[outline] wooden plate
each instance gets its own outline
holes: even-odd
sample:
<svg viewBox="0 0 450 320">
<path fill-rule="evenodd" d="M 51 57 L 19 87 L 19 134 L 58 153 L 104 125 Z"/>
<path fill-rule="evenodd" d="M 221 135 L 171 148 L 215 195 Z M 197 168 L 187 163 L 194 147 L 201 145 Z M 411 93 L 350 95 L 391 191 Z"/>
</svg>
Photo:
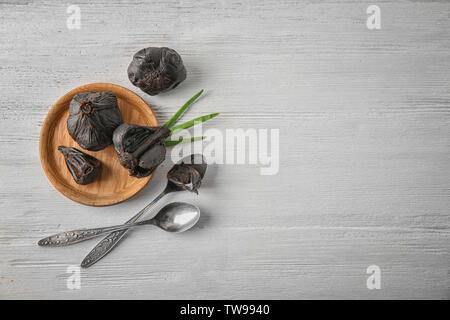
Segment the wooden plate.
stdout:
<svg viewBox="0 0 450 320">
<path fill-rule="evenodd" d="M 67 197 L 82 204 L 94 206 L 104 206 L 116 204 L 129 199 L 145 187 L 152 177 L 140 178 L 130 177 L 127 169 L 121 166 L 112 144 L 99 152 L 91 152 L 83 149 L 72 139 L 67 130 L 67 121 L 69 114 L 69 104 L 74 95 L 83 92 L 111 91 L 116 95 L 124 122 L 135 124 L 151 126 L 157 126 L 158 122 L 153 112 L 143 99 L 131 91 L 121 86 L 107 83 L 93 83 L 76 88 L 61 97 L 50 110 L 43 124 L 40 137 L 40 157 L 43 168 L 48 178 L 55 188 Z M 95 157 L 104 163 L 101 178 L 88 185 L 77 185 L 67 168 L 63 156 L 57 149 L 59 145 L 74 147 Z"/>
</svg>

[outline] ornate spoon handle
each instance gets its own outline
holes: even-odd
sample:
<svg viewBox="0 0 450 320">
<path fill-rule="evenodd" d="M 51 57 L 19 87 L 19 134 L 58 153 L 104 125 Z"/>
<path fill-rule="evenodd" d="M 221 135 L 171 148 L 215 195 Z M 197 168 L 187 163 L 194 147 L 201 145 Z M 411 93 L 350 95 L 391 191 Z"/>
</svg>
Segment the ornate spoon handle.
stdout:
<svg viewBox="0 0 450 320">
<path fill-rule="evenodd" d="M 81 268 L 87 268 L 94 264 L 110 252 L 119 242 L 123 237 L 128 230 L 128 229 L 113 232 L 111 233 L 99 242 L 84 259 L 81 264 Z M 164 196 L 172 191 L 167 186 L 166 189 L 161 193 L 149 204 L 129 220 L 125 224 L 130 224 L 135 222 Z"/>
<path fill-rule="evenodd" d="M 73 244 L 93 238 L 99 236 L 103 234 L 131 228 L 137 226 L 146 224 L 150 224 L 154 223 L 154 219 L 150 219 L 143 221 L 129 224 L 125 224 L 108 227 L 87 229 L 82 229 L 59 233 L 42 239 L 38 243 L 39 246 L 49 246 L 53 247 L 69 245 Z"/>
<path fill-rule="evenodd" d="M 117 229 L 118 225 L 114 227 L 99 228 L 87 229 L 82 229 L 59 233 L 42 239 L 38 241 L 38 246 L 60 246 L 69 245 L 73 244 L 96 237 L 106 232 L 111 232 Z"/>
</svg>

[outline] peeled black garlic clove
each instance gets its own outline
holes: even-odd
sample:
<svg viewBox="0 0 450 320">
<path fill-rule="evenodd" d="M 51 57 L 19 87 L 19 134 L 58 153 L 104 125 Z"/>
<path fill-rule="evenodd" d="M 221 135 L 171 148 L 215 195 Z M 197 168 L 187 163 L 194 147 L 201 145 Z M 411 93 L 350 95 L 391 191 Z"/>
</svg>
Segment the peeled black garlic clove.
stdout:
<svg viewBox="0 0 450 320">
<path fill-rule="evenodd" d="M 156 95 L 162 92 L 168 91 L 174 88 L 186 78 L 186 70 L 180 56 L 175 50 L 165 47 L 148 47 L 141 50 L 134 54 L 133 59 L 128 68 L 128 76 L 133 85 L 137 86 L 143 91 L 150 95 Z"/>
<path fill-rule="evenodd" d="M 131 176 L 135 176 L 139 178 L 145 177 L 149 175 L 164 161 L 166 153 L 165 140 L 170 136 L 170 129 L 164 126 L 160 127 L 148 127 L 124 123 L 115 130 L 113 137 L 113 143 L 121 165 L 128 169 Z"/>
<path fill-rule="evenodd" d="M 98 151 L 103 149 L 112 143 L 112 138 L 114 130 L 123 122 L 116 96 L 111 92 L 105 91 L 103 92 L 86 92 L 75 95 L 70 103 L 70 114 L 67 123 L 67 128 L 69 133 L 76 142 L 84 149 L 92 151 Z"/>
<path fill-rule="evenodd" d="M 189 157 L 182 159 L 181 163 L 182 163 L 191 167 L 198 171 L 200 175 L 200 176 L 202 180 L 206 172 L 207 166 L 206 160 L 202 154 L 192 154 L 188 160 L 185 159 Z"/>
<path fill-rule="evenodd" d="M 58 149 L 63 155 L 68 169 L 72 175 L 76 183 L 83 185 L 88 184 L 92 182 L 96 179 L 100 177 L 102 169 L 102 165 L 100 161 L 94 157 L 83 152 L 75 148 L 71 148 L 62 146 L 59 146 Z"/>
<path fill-rule="evenodd" d="M 190 159 L 190 163 L 186 163 L 182 161 L 178 164 L 174 165 L 172 169 L 168 173 L 168 177 L 169 183 L 173 184 L 177 187 L 198 194 L 198 189 L 200 188 L 202 180 L 206 171 L 207 165 L 204 158 L 200 155 L 201 158 L 200 161 L 196 155 L 192 155 Z"/>
</svg>

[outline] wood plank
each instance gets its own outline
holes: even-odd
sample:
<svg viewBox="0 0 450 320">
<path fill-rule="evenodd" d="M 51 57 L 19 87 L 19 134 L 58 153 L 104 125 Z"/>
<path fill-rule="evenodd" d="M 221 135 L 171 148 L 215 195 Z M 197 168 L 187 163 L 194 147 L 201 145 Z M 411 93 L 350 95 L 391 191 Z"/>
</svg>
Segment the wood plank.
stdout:
<svg viewBox="0 0 450 320">
<path fill-rule="evenodd" d="M 383 29 L 370 32 L 366 27 L 366 4 L 356 0 L 340 1 L 175 1 L 78 1 L 82 19 L 80 31 L 66 28 L 68 2 L 31 1 L 0 1 L 0 145 L 2 152 L 0 159 L 0 298 L 178 298 L 368 298 L 430 298 L 446 299 L 450 297 L 449 267 L 450 221 L 450 76 L 450 3 L 446 1 L 379 1 Z M 183 118 L 190 119 L 207 113 L 222 112 L 219 118 L 205 124 L 205 128 L 280 129 L 280 170 L 276 176 L 261 176 L 258 165 L 212 165 L 198 196 L 183 194 L 170 196 L 162 202 L 187 201 L 200 205 L 203 215 L 197 228 L 180 236 L 149 228 L 133 231 L 113 253 L 90 269 L 82 270 L 82 290 L 67 290 L 67 266 L 79 264 L 96 241 L 59 249 L 37 248 L 36 241 L 46 235 L 79 227 L 95 227 L 123 222 L 150 201 L 163 187 L 164 177 L 171 164 L 167 161 L 140 195 L 113 207 L 91 208 L 70 201 L 55 190 L 47 180 L 39 162 L 39 135 L 46 113 L 59 97 L 77 86 L 94 82 L 111 82 L 127 87 L 144 98 L 153 108 L 160 122 L 165 120 L 189 97 L 203 87 L 207 92 Z M 134 52 L 150 45 L 173 47 L 183 56 L 189 78 L 171 93 L 150 97 L 131 85 L 125 72 Z M 378 264 L 382 273 L 382 290 L 366 289 L 366 267 Z"/>
</svg>

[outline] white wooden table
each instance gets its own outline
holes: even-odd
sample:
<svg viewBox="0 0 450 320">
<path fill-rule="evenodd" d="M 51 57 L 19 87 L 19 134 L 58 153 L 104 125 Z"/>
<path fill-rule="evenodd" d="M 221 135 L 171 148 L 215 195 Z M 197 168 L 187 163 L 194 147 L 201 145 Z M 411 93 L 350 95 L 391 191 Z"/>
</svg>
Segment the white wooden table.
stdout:
<svg viewBox="0 0 450 320">
<path fill-rule="evenodd" d="M 250 1 L 94 1 L 42 1 L 12 0 L 0 2 L 0 298 L 135 298 L 139 299 L 260 298 L 308 299 L 313 298 L 450 298 L 449 270 L 450 224 L 450 1 L 442 1 Z M 200 88 L 207 88 L 207 95 L 186 115 L 186 119 L 220 110 L 221 116 L 207 125 L 224 131 L 228 128 L 263 128 L 280 130 L 280 169 L 278 175 L 262 176 L 256 165 L 211 165 L 199 195 L 179 194 L 168 197 L 160 205 L 180 199 L 200 205 L 203 215 L 196 230 L 178 235 L 143 227 L 132 232 L 114 252 L 90 269 L 81 271 L 81 289 L 67 289 L 68 265 L 78 265 L 96 242 L 90 241 L 66 248 L 50 249 L 37 247 L 36 241 L 45 235 L 78 227 L 91 227 L 122 223 L 154 197 L 162 188 L 169 163 L 165 164 L 148 186 L 137 196 L 124 203 L 106 208 L 85 207 L 64 197 L 52 187 L 41 168 L 38 151 L 40 128 L 51 105 L 68 90 L 89 82 L 112 82 L 128 87 L 143 97 L 163 122 L 177 107 Z M 169 46 L 181 53 L 188 71 L 188 79 L 171 93 L 150 97 L 131 85 L 125 72 L 134 52 L 146 46 Z M 381 30 L 368 30 L 366 8 L 373 3 L 381 8 Z M 368 290 L 366 269 L 373 264 L 381 269 L 381 289 Z M 81 10 L 81 29 L 67 29 L 68 4 L 78 5 Z"/>
</svg>

